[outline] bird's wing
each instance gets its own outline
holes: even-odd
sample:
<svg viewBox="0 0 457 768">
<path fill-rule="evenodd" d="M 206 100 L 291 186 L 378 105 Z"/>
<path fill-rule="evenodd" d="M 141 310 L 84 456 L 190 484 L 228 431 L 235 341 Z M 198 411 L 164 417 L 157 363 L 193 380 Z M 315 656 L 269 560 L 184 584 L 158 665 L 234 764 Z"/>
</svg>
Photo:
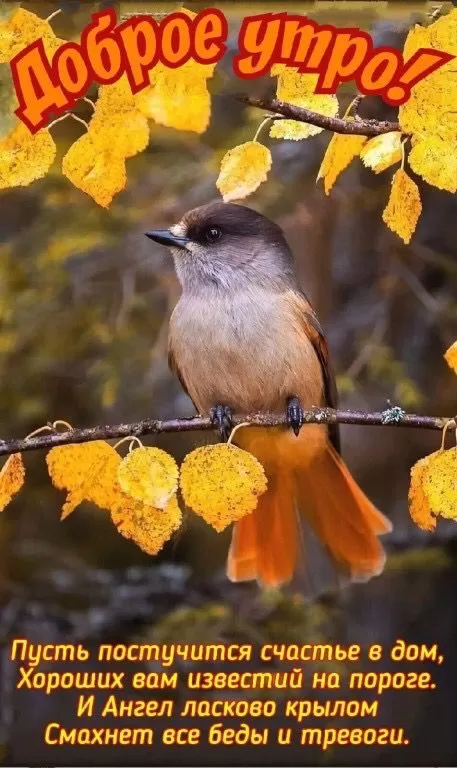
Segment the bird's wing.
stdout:
<svg viewBox="0 0 457 768">
<path fill-rule="evenodd" d="M 168 363 L 169 367 L 172 372 L 178 379 L 183 389 L 188 396 L 191 400 L 198 414 L 199 411 L 195 403 L 192 399 L 189 393 L 187 386 L 178 366 L 175 356 L 172 349 L 169 344 L 168 351 Z"/>
<path fill-rule="evenodd" d="M 328 347 L 323 330 L 315 313 L 306 297 L 302 295 L 301 302 L 304 307 L 304 315 L 303 319 L 306 326 L 307 335 L 309 336 L 321 365 L 324 385 L 324 397 L 326 406 L 332 408 L 337 408 L 338 397 L 334 373 L 330 361 Z M 338 424 L 332 424 L 328 426 L 328 432 L 330 440 L 337 452 L 340 453 L 340 437 Z"/>
</svg>

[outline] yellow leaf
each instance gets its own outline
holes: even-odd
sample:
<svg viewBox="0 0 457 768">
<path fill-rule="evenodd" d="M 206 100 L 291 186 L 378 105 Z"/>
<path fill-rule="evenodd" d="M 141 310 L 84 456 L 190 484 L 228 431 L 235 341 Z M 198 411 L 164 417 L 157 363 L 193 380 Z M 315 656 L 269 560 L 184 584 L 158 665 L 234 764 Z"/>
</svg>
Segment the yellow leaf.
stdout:
<svg viewBox="0 0 457 768">
<path fill-rule="evenodd" d="M 12 499 L 19 491 L 23 486 L 25 475 L 25 470 L 20 452 L 9 456 L 2 468 L 0 472 L 0 511 L 3 511 Z"/>
<path fill-rule="evenodd" d="M 164 509 L 170 498 L 177 491 L 179 471 L 174 458 L 164 451 L 154 447 L 139 447 L 128 454 L 122 461 L 118 468 L 117 478 L 123 492 L 135 499 L 159 509 Z"/>
<path fill-rule="evenodd" d="M 209 123 L 211 112 L 211 99 L 207 87 L 207 79 L 211 78 L 216 64 L 199 64 L 192 59 L 177 68 L 169 68 L 159 62 L 149 73 L 151 85 L 140 91 L 136 97 L 136 103 L 142 114 L 160 124 L 180 130 L 204 133 Z"/>
<path fill-rule="evenodd" d="M 94 113 L 89 125 L 89 134 L 98 148 L 118 154 L 122 158 L 130 157 L 144 150 L 149 142 L 149 126 L 147 118 L 139 111 L 127 78 L 124 74 L 116 83 L 100 87 Z"/>
<path fill-rule="evenodd" d="M 112 519 L 120 534 L 126 538 L 131 539 L 145 552 L 152 555 L 157 554 L 166 542 L 170 539 L 172 535 L 179 527 L 182 521 L 182 516 L 175 495 L 171 496 L 164 510 L 160 510 L 136 500 L 123 494 L 111 510 Z"/>
<path fill-rule="evenodd" d="M 65 41 L 57 38 L 53 31 L 51 26 L 46 20 L 39 17 L 35 14 L 22 8 L 18 8 L 8 21 L 0 24 L 0 63 L 4 62 L 8 62 L 17 54 L 30 44 L 39 39 L 43 41 L 45 51 L 50 59 L 54 53 Z"/>
<path fill-rule="evenodd" d="M 453 9 L 448 13 L 441 16 L 432 24 L 426 28 L 428 33 L 429 40 L 432 46 L 439 50 L 447 51 L 457 57 L 457 9 Z"/>
<path fill-rule="evenodd" d="M 258 497 L 266 491 L 267 485 L 266 477 L 262 466 L 253 455 L 233 445 L 222 444 L 200 447 L 188 454 L 185 458 L 181 468 L 180 485 L 185 503 L 195 512 L 202 517 L 218 531 L 221 531 L 231 523 L 254 511 L 257 505 Z"/>
<path fill-rule="evenodd" d="M 216 184 L 225 202 L 244 198 L 256 190 L 267 178 L 267 174 L 271 167 L 271 154 L 268 148 L 256 141 L 250 141 L 235 147 L 227 152 L 221 162 L 220 172 Z"/>
<path fill-rule="evenodd" d="M 318 78 L 318 74 L 300 74 L 297 69 L 286 67 L 282 65 L 277 65 L 272 68 L 271 75 L 278 75 L 278 80 L 276 97 L 281 100 L 297 106 L 306 108 L 320 114 L 333 117 L 337 115 L 339 107 L 337 98 L 333 95 L 319 94 L 315 93 Z M 324 129 L 314 125 L 286 119 L 287 120 L 276 120 L 270 130 L 270 137 L 294 140 L 301 140 L 321 133 Z"/>
<path fill-rule="evenodd" d="M 376 173 L 380 173 L 394 164 L 401 162 L 402 156 L 401 133 L 396 131 L 383 134 L 372 138 L 365 144 L 360 153 L 360 157 L 365 166 L 368 167 Z"/>
<path fill-rule="evenodd" d="M 61 519 L 66 518 L 82 501 L 89 501 L 104 509 L 109 510 L 113 504 L 118 502 L 117 470 L 121 460 L 119 455 L 114 448 L 104 441 L 95 441 L 86 443 L 71 445 L 57 446 L 49 451 L 46 457 L 48 469 L 53 485 L 59 489 L 68 491 L 67 499 L 62 509 Z"/>
<path fill-rule="evenodd" d="M 89 133 L 85 133 L 72 145 L 64 157 L 62 163 L 62 172 L 74 185 L 89 195 L 101 206 L 107 208 L 111 203 L 114 196 L 124 189 L 126 182 L 125 160 L 116 153 L 115 149 L 107 148 L 102 150 Z"/>
<path fill-rule="evenodd" d="M 392 185 L 389 199 L 386 208 L 384 209 L 382 217 L 387 226 L 403 240 L 405 244 L 409 243 L 414 232 L 422 209 L 419 190 L 416 184 L 407 174 L 404 170 L 400 169 L 395 172 L 392 181 Z"/>
<path fill-rule="evenodd" d="M 335 133 L 329 143 L 321 164 L 318 174 L 317 179 L 323 178 L 325 194 L 329 194 L 338 177 L 360 153 L 362 148 L 367 140 L 365 136 L 340 134 Z"/>
<path fill-rule="evenodd" d="M 448 450 L 439 451 L 429 456 L 423 473 L 422 480 L 424 491 L 433 514 L 440 515 L 445 518 L 452 519 L 457 519 L 457 448 L 454 447 Z"/>
<path fill-rule="evenodd" d="M 43 129 L 32 135 L 28 128 L 23 123 L 19 122 L 12 132 L 0 142 L 0 189 L 4 189 L 19 186 L 26 186 L 45 175 L 54 161 L 56 152 L 56 146 L 52 137 L 47 129 Z"/>
<path fill-rule="evenodd" d="M 457 341 L 449 347 L 444 356 L 446 361 L 452 370 L 457 374 Z"/>
<path fill-rule="evenodd" d="M 440 67 L 413 86 L 410 98 L 399 109 L 399 122 L 403 131 L 421 139 L 433 135 L 448 143 L 448 157 L 455 153 L 455 144 L 457 140 L 457 59 L 453 59 Z M 406 60 L 412 57 L 420 47 L 448 52 L 457 57 L 457 8 L 427 27 L 416 26 L 411 29 L 406 39 L 403 53 Z"/>
<path fill-rule="evenodd" d="M 432 513 L 428 500 L 423 487 L 424 475 L 430 459 L 437 454 L 432 454 L 416 462 L 411 471 L 411 479 L 408 498 L 409 500 L 409 509 L 412 520 L 423 530 L 432 531 L 436 526 L 436 521 L 435 517 Z"/>
<path fill-rule="evenodd" d="M 428 183 L 436 187 L 453 193 L 457 192 L 457 153 L 455 149 L 457 145 L 457 138 L 453 151 L 448 141 L 444 141 L 436 135 L 432 135 L 421 140 L 413 140 L 413 145 L 408 157 L 408 161 L 413 171 L 420 176 Z M 457 124 L 457 113 L 455 119 Z"/>
</svg>

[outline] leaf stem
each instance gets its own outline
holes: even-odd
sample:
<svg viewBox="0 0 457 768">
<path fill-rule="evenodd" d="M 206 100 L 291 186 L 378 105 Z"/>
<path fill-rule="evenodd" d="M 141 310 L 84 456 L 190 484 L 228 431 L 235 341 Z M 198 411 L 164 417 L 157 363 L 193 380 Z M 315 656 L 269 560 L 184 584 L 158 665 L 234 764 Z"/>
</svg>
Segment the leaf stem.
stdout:
<svg viewBox="0 0 457 768">
<path fill-rule="evenodd" d="M 255 142 L 257 141 L 260 134 L 265 125 L 270 122 L 275 120 L 275 116 L 271 115 L 272 116 L 266 116 L 264 120 L 262 121 L 258 127 L 254 137 L 253 140 Z"/>
<path fill-rule="evenodd" d="M 59 8 L 48 16 L 45 20 L 48 23 L 55 17 L 62 12 L 62 9 Z"/>
<path fill-rule="evenodd" d="M 88 130 L 89 126 L 87 122 L 72 112 L 66 112 L 66 113 L 57 118 L 50 123 L 47 127 L 48 131 L 58 123 L 64 120 L 69 117 L 80 123 L 85 126 L 86 130 Z"/>
</svg>

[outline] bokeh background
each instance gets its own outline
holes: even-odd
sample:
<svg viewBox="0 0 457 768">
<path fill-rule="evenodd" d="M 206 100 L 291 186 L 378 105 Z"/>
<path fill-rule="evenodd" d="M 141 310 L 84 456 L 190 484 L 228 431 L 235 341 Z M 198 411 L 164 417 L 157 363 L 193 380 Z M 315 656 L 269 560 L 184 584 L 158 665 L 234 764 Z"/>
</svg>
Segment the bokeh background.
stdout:
<svg viewBox="0 0 457 768">
<path fill-rule="evenodd" d="M 342 429 L 344 457 L 364 489 L 395 524 L 386 544 L 389 555 L 384 575 L 367 584 L 355 585 L 310 603 L 290 594 L 263 593 L 254 585 L 230 585 L 223 570 L 230 535 L 219 535 L 194 516 L 187 515 L 184 527 L 158 558 L 150 558 L 117 533 L 105 512 L 84 504 L 61 525 L 58 514 L 64 496 L 51 487 L 42 453 L 26 454 L 26 487 L 0 517 L 0 640 L 1 644 L 0 739 L 5 764 L 173 764 L 177 753 L 139 750 L 49 748 L 42 745 L 42 725 L 55 717 L 67 724 L 74 720 L 74 695 L 17 694 L 8 649 L 11 637 L 24 636 L 39 642 L 125 642 L 142 636 L 152 642 L 269 641 L 306 643 L 310 640 L 392 644 L 399 636 L 411 642 L 438 642 L 446 659 L 434 672 L 438 686 L 435 692 L 384 693 L 379 724 L 407 727 L 409 747 L 363 749 L 264 751 L 199 749 L 178 758 L 190 764 L 289 764 L 456 765 L 457 733 L 454 725 L 457 682 L 457 524 L 441 524 L 432 536 L 419 531 L 408 518 L 407 499 L 410 467 L 418 458 L 439 447 L 440 435 L 421 430 L 347 426 Z M 211 123 L 204 136 L 153 126 L 148 150 L 127 162 L 128 186 L 106 212 L 68 182 L 59 171 L 61 158 L 82 127 L 69 119 L 53 129 L 60 153 L 49 175 L 27 188 L 0 192 L 0 430 L 2 438 L 23 436 L 48 421 L 60 418 L 81 426 L 193 414 L 193 407 L 167 368 L 167 323 L 180 289 L 165 250 L 143 237 L 144 230 L 174 224 L 188 208 L 213 200 L 220 159 L 227 149 L 252 138 L 264 113 L 243 106 L 229 95 L 241 90 L 258 95 L 274 95 L 275 79 L 241 82 L 232 75 L 230 60 L 242 16 L 274 9 L 300 11 L 319 21 L 369 30 L 377 44 L 402 46 L 408 27 L 451 4 L 386 2 L 218 3 L 230 20 L 230 49 L 209 85 L 214 96 Z M 376 176 L 355 161 L 327 198 L 315 178 L 329 137 L 328 133 L 300 142 L 266 140 L 274 155 L 269 180 L 246 202 L 281 224 L 296 257 L 299 276 L 325 327 L 337 374 L 342 407 L 379 410 L 390 404 L 440 416 L 457 412 L 457 381 L 443 360 L 443 352 L 457 337 L 457 197 L 419 182 L 424 209 L 411 244 L 406 246 L 384 226 L 380 216 L 387 200 L 392 171 Z M 60 3 L 26 2 L 26 7 L 44 17 L 62 7 L 52 26 L 60 37 L 76 39 L 99 4 L 69 0 Z M 144 441 L 166 448 L 179 458 L 213 436 L 191 433 Z M 118 12 L 168 12 L 180 3 L 115 3 Z M 377 99 L 365 99 L 360 114 L 393 119 L 396 112 Z M 342 108 L 355 94 L 351 83 L 340 92 Z M 75 112 L 90 119 L 90 107 L 81 101 Z M 187 2 L 186 7 L 199 10 L 205 3 Z"/>
</svg>

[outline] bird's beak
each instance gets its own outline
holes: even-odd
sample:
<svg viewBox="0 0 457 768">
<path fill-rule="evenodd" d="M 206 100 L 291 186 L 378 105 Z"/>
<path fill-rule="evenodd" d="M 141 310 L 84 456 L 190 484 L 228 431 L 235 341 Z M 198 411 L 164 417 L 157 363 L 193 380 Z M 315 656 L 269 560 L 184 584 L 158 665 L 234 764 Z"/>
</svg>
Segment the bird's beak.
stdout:
<svg viewBox="0 0 457 768">
<path fill-rule="evenodd" d="M 161 230 L 155 230 L 144 233 L 148 238 L 160 244 L 170 247 L 186 248 L 187 245 L 190 241 L 190 239 L 185 237 L 174 236 L 171 231 L 166 229 Z"/>
</svg>

